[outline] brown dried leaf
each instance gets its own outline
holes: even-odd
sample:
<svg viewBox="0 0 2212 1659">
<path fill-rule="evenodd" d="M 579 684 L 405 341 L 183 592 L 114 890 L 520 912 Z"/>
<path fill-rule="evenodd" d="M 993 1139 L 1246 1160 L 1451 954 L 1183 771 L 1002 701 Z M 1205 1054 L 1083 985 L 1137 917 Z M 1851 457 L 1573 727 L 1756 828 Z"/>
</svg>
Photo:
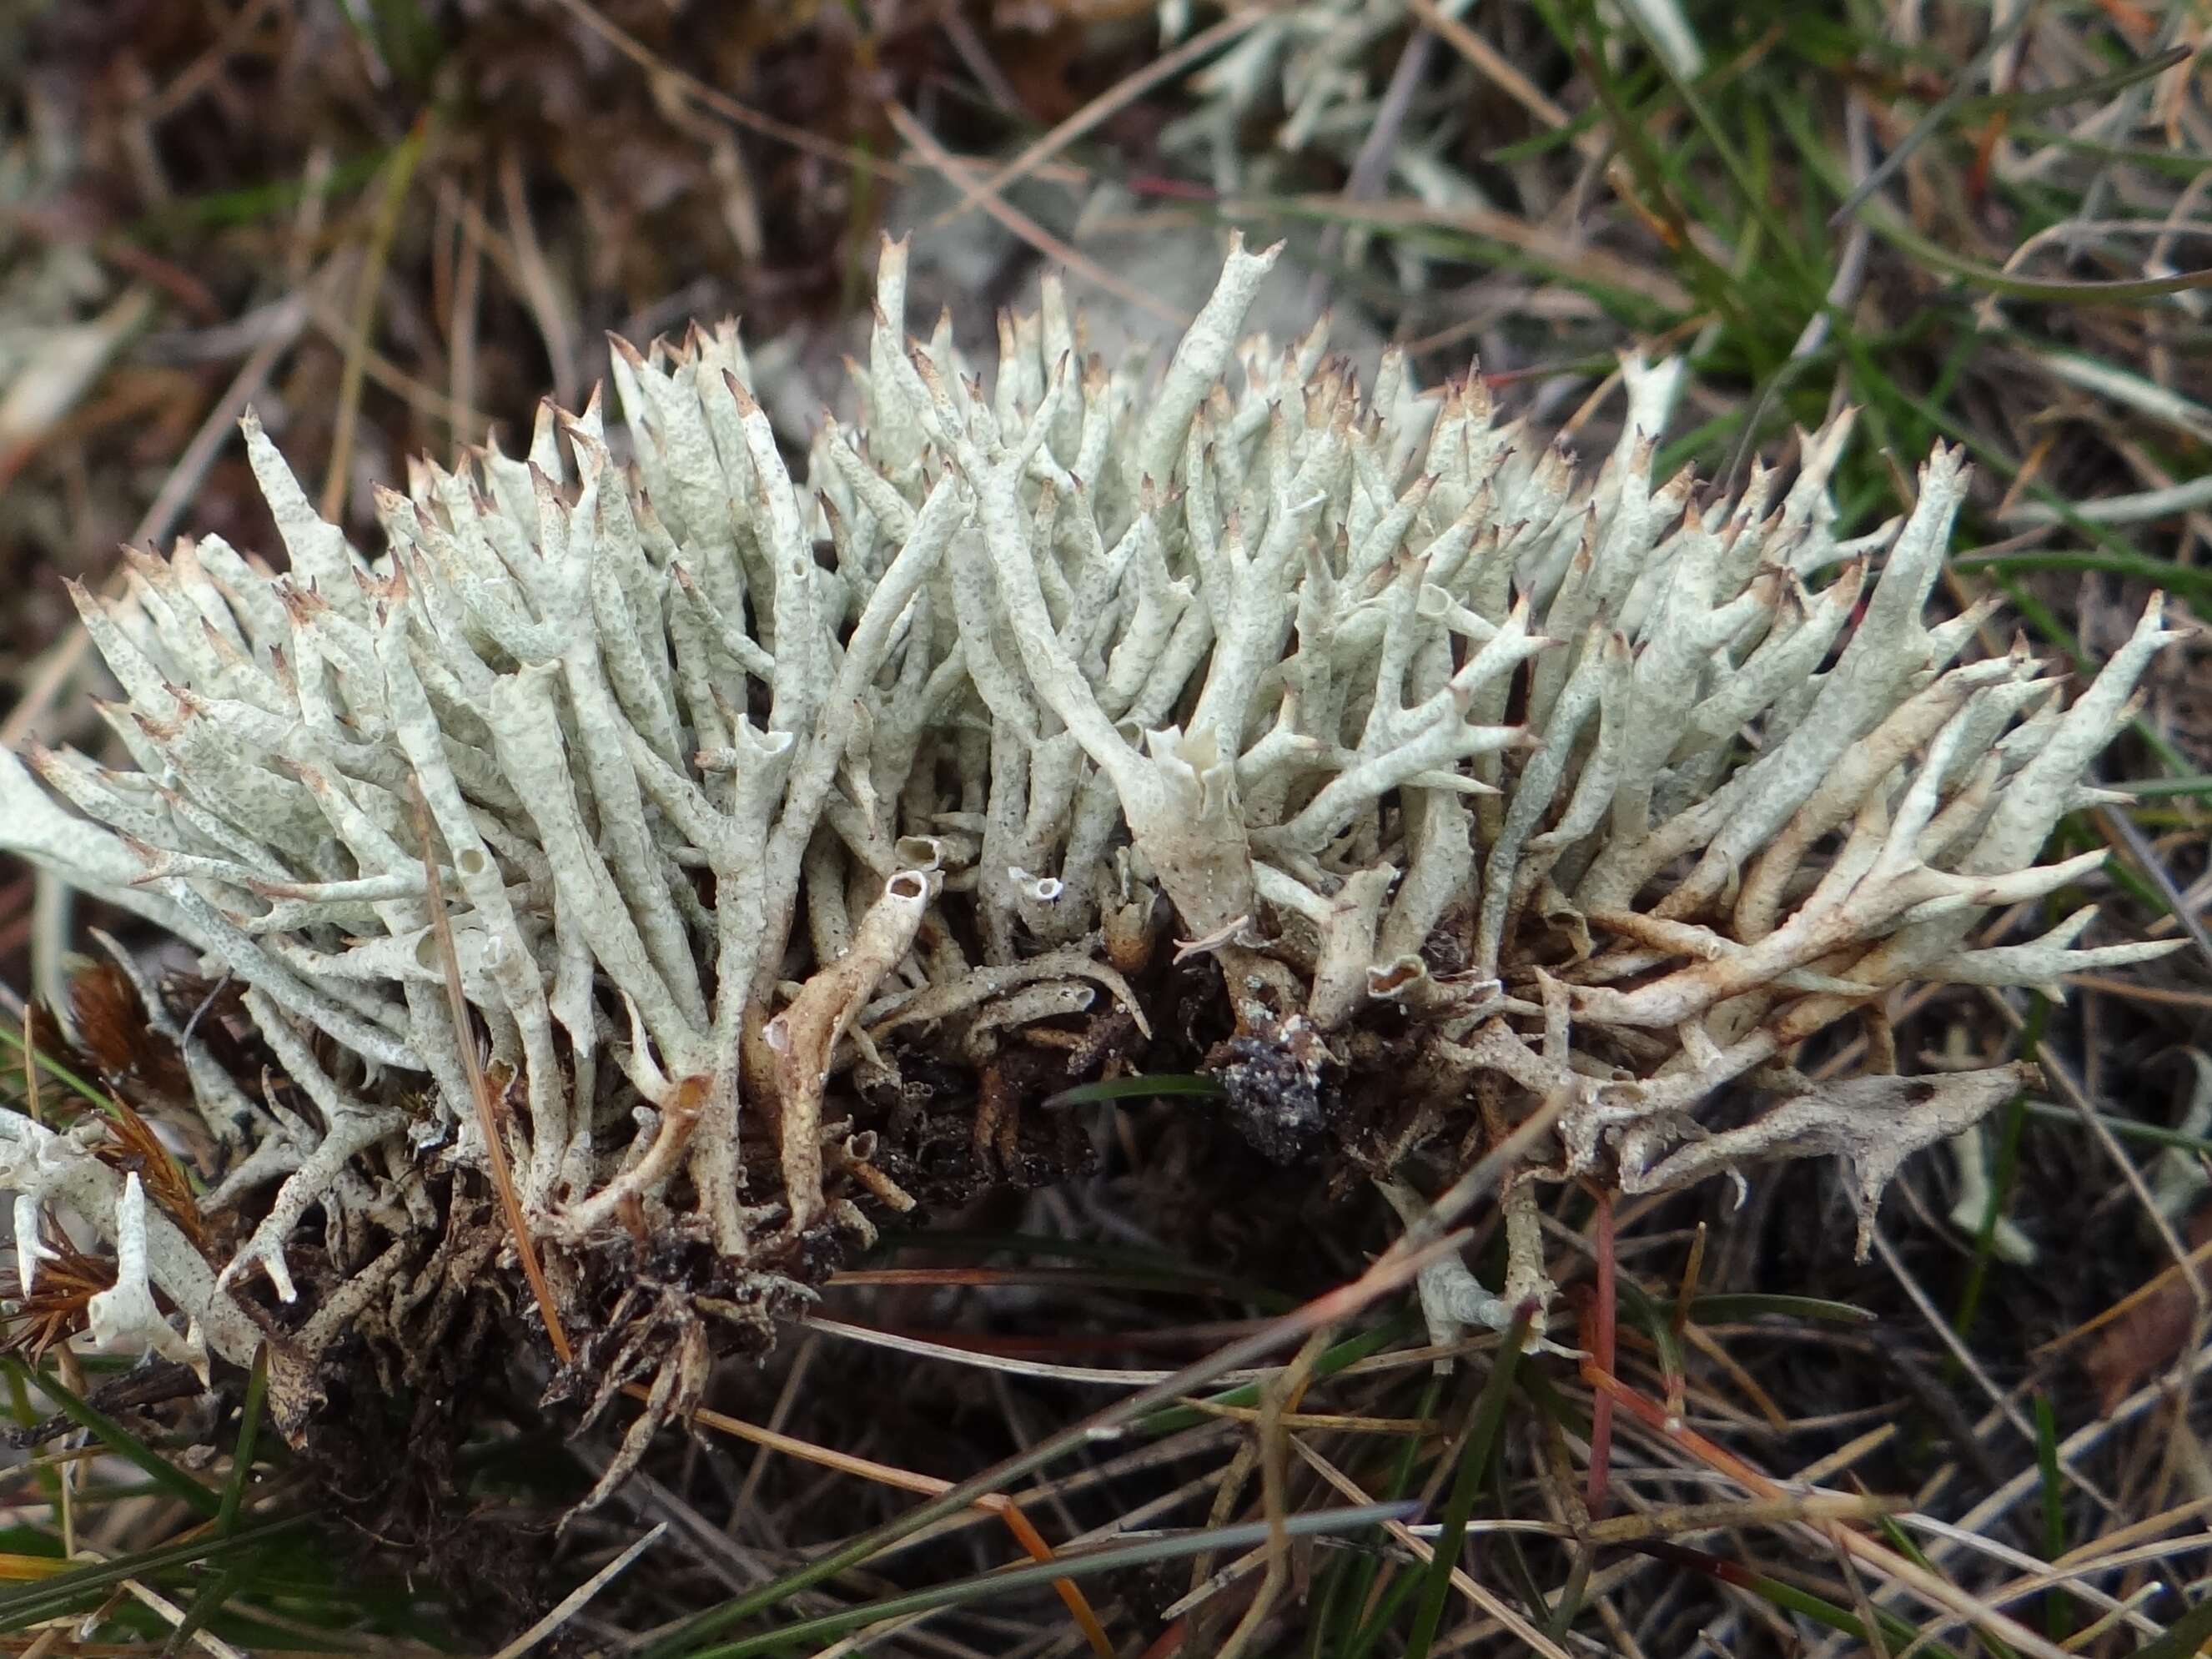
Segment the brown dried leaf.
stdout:
<svg viewBox="0 0 2212 1659">
<path fill-rule="evenodd" d="M 189 1100 L 190 1081 L 175 1044 L 150 1028 L 147 1013 L 131 980 L 114 962 L 100 962 L 89 965 L 73 978 L 70 988 L 72 1020 L 85 1049 L 111 1090 L 137 1089 L 164 1099 Z"/>
<path fill-rule="evenodd" d="M 2107 1416 L 2148 1378 L 2178 1360 L 2190 1338 L 2197 1309 L 2189 1285 L 2179 1268 L 2171 1267 L 2142 1290 L 2099 1334 L 2081 1359 L 2083 1370 L 2098 1395 L 2100 1413 Z M 2186 1228 L 2191 1252 L 2200 1251 L 2212 1238 L 2212 1205 L 2197 1208 Z"/>
</svg>

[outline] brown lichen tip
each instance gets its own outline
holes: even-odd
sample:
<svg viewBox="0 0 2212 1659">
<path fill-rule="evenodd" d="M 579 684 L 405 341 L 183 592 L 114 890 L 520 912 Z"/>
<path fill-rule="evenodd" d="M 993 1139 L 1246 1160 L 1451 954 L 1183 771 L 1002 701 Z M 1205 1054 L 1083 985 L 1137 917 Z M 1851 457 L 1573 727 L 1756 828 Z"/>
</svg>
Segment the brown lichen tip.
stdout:
<svg viewBox="0 0 2212 1659">
<path fill-rule="evenodd" d="M 1680 368 L 1626 362 L 1624 438 L 1591 475 L 1493 416 L 1478 377 L 1439 400 L 1389 353 L 1364 404 L 1320 328 L 1285 352 L 1237 334 L 1274 252 L 1232 248 L 1214 294 L 1156 383 L 1074 362 L 1079 325 L 1052 284 L 1039 319 L 1012 321 L 989 389 L 948 344 L 905 339 L 902 249 L 889 244 L 855 430 L 825 423 L 795 478 L 730 326 L 611 359 L 627 440 L 611 441 L 599 411 L 542 410 L 526 455 L 410 468 L 408 493 L 377 495 L 387 550 L 367 558 L 317 515 L 257 422 L 244 434 L 292 567 L 280 578 L 213 536 L 81 613 L 130 702 L 110 721 L 140 770 L 109 771 L 71 754 L 0 757 L 0 842 L 170 930 L 243 992 L 256 1073 L 240 1081 L 185 1020 L 170 1029 L 215 1147 L 211 1263 L 149 1193 L 70 1136 L 0 1109 L 0 1163 L 29 1280 L 47 1206 L 114 1242 L 120 1277 L 91 1318 L 103 1340 L 244 1363 L 272 1332 L 297 1376 L 340 1332 L 406 1346 L 488 1259 L 449 1209 L 472 1201 L 495 1126 L 563 1324 L 624 1380 L 699 1344 L 702 1320 L 757 1327 L 915 1181 L 888 1127 L 912 1079 L 1141 1065 L 1168 999 L 1218 984 L 1207 1030 L 1247 1127 L 1285 1158 L 1332 1141 L 1339 1091 L 1387 1078 L 1361 1155 L 1384 1173 L 1424 1144 L 1462 1146 L 1471 1104 L 1565 1103 L 1540 1156 L 1507 1177 L 1508 1295 L 1453 1287 L 1437 1315 L 1496 1322 L 1547 1295 L 1534 1184 L 1587 1176 L 1648 1192 L 1784 1156 L 1841 1156 L 1863 1223 L 1903 1156 L 2033 1084 L 2025 1067 L 1802 1085 L 1745 1127 L 1709 1133 L 1698 1111 L 1723 1085 L 1782 1071 L 1795 1044 L 1915 979 L 2038 987 L 2171 947 L 2079 944 L 2086 911 L 2031 943 L 1969 943 L 1979 920 L 2078 880 L 2094 860 L 2035 863 L 2165 636 L 2158 606 L 2070 704 L 2026 653 L 1955 665 L 1979 619 L 1923 620 L 1966 482 L 1959 452 L 1936 450 L 1905 523 L 1838 540 L 1826 489 L 1848 422 L 1809 439 L 1793 481 L 1760 468 L 1733 501 L 1650 472 Z M 505 1085 L 479 1117 L 468 1050 Z"/>
</svg>

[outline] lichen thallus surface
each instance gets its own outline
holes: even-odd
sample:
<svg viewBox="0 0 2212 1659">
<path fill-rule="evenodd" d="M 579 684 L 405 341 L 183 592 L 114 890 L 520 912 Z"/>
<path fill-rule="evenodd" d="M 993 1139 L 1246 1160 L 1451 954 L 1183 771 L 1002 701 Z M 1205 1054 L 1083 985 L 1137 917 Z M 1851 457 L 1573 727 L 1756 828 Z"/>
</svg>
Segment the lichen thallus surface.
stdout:
<svg viewBox="0 0 2212 1659">
<path fill-rule="evenodd" d="M 924 1081 L 1006 1110 L 1003 1061 L 1051 1086 L 1146 1060 L 1170 1006 L 1256 1145 L 1283 1158 L 1317 1151 L 1384 1178 L 1419 1152 L 1431 1176 L 1548 1103 L 1558 1127 L 1501 1188 L 1511 1264 L 1502 1297 L 1462 1297 L 1475 1319 L 1548 1295 L 1536 1210 L 1544 1184 L 1584 1177 L 1647 1194 L 1780 1157 L 1839 1154 L 1863 1224 L 1901 1160 L 2021 1090 L 2026 1066 L 1814 1083 L 1789 1068 L 1796 1045 L 1915 980 L 2051 987 L 2069 969 L 2147 959 L 2166 945 L 2076 945 L 2086 909 L 2027 943 L 1977 940 L 1978 922 L 2083 879 L 2099 856 L 2036 863 L 2061 814 L 2113 796 L 2084 782 L 2164 639 L 2159 605 L 2075 696 L 2026 651 L 1965 661 L 1989 611 L 1923 620 L 1966 480 L 1956 451 L 1927 459 L 1909 518 L 1839 540 L 1826 488 L 1849 420 L 1805 437 L 1790 471 L 1755 470 L 1733 501 L 1651 471 L 1679 367 L 1626 362 L 1624 435 L 1594 472 L 1495 412 L 1479 374 L 1422 395 L 1392 354 L 1364 395 L 1319 328 L 1285 349 L 1238 331 L 1273 256 L 1232 246 L 1215 292 L 1161 374 L 1085 359 L 1079 323 L 1049 277 L 1038 315 L 1001 320 L 995 383 L 902 331 L 905 250 L 886 244 L 857 432 L 825 419 L 796 481 L 756 399 L 733 326 L 613 357 L 627 443 L 610 441 L 600 408 L 543 412 L 525 459 L 488 450 L 379 497 L 386 550 L 367 557 L 320 517 L 251 418 L 246 444 L 289 559 L 283 574 L 211 536 L 131 562 L 121 597 L 78 600 L 125 702 L 101 709 L 135 770 L 50 749 L 0 759 L 0 842 L 199 951 L 258 1067 L 222 1063 L 168 988 L 141 983 L 148 1018 L 181 1057 L 206 1155 L 206 1247 L 94 1146 L 102 1133 L 0 1111 L 0 1161 L 27 1285 L 58 1212 L 113 1245 L 117 1280 L 88 1310 L 97 1340 L 243 1363 L 269 1340 L 293 1433 L 314 1413 L 321 1359 L 347 1333 L 407 1362 L 510 1241 L 489 1217 L 466 1046 L 481 1054 L 521 1204 L 589 1398 L 651 1372 L 659 1416 L 694 1401 L 714 1347 L 763 1341 L 810 1275 L 915 1195 L 894 1126 Z M 1700 1110 L 1727 1087 L 1757 1109 L 1716 1129 Z M 1364 1077 L 1388 1076 L 1387 1105 L 1345 1113 Z"/>
</svg>

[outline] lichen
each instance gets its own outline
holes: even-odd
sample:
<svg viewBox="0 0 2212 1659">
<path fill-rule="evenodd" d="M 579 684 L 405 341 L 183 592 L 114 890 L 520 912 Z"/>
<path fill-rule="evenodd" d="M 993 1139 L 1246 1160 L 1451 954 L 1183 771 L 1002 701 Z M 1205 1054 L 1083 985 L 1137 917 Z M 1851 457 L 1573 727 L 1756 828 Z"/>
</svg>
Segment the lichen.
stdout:
<svg viewBox="0 0 2212 1659">
<path fill-rule="evenodd" d="M 2020 1091 L 2025 1067 L 1811 1083 L 1787 1068 L 1796 1046 L 1916 980 L 2041 987 L 2170 947 L 2076 945 L 2087 911 L 2027 944 L 1978 939 L 1983 919 L 2079 883 L 2098 856 L 2035 862 L 2061 815 L 2110 796 L 2084 781 L 2166 631 L 2154 600 L 2132 638 L 2075 699 L 2025 649 L 1962 663 L 1990 612 L 1923 620 L 1967 480 L 1958 453 L 1937 449 L 1904 521 L 1839 540 L 1826 489 L 1849 418 L 1805 438 L 1793 477 L 1758 467 L 1733 500 L 1651 471 L 1678 367 L 1626 361 L 1623 436 L 1595 471 L 1496 412 L 1479 374 L 1421 393 L 1393 353 L 1364 396 L 1320 330 L 1284 348 L 1238 331 L 1273 255 L 1232 246 L 1216 292 L 1156 382 L 1085 357 L 1079 324 L 1049 277 L 1039 315 L 1004 321 L 994 383 L 902 333 L 904 248 L 886 245 L 856 432 L 827 418 L 794 477 L 728 325 L 613 358 L 625 433 L 546 406 L 522 459 L 489 449 L 380 495 L 384 550 L 367 556 L 319 517 L 255 422 L 244 438 L 289 562 L 283 574 L 211 536 L 131 563 L 121 598 L 77 599 L 125 702 L 102 710 L 132 770 L 47 749 L 0 758 L 0 842 L 188 942 L 235 991 L 267 1065 L 242 1079 L 147 995 L 192 1080 L 232 1243 L 214 1261 L 76 1139 L 0 1111 L 0 1182 L 13 1188 L 27 1281 L 46 1206 L 116 1243 L 121 1276 L 94 1318 L 100 1339 L 243 1363 L 265 1339 L 301 1367 L 344 1331 L 425 1340 L 488 1254 L 454 1219 L 487 1162 L 469 1058 L 480 1060 L 527 1226 L 599 1401 L 629 1376 L 655 1376 L 655 1418 L 688 1405 L 705 1371 L 702 1320 L 765 1322 L 868 1216 L 913 1206 L 877 1131 L 923 1074 L 978 1078 L 1000 1133 L 1012 1048 L 1042 1043 L 1077 1068 L 1134 1060 L 1167 1002 L 1206 1024 L 1237 1115 L 1280 1156 L 1333 1146 L 1382 1176 L 1423 1145 L 1464 1151 L 1547 1102 L 1561 1112 L 1543 1157 L 1508 1176 L 1508 1294 L 1447 1297 L 1453 1317 L 1490 1317 L 1547 1290 L 1533 1186 L 1584 1176 L 1649 1193 L 1790 1155 L 1840 1155 L 1863 1223 L 1903 1158 Z M 1384 1126 L 1334 1122 L 1337 1081 L 1382 1063 L 1405 1108 Z M 1737 1082 L 1779 1103 L 1717 1130 L 1707 1103 Z M 672 1263 L 608 1293 L 608 1261 Z"/>
</svg>

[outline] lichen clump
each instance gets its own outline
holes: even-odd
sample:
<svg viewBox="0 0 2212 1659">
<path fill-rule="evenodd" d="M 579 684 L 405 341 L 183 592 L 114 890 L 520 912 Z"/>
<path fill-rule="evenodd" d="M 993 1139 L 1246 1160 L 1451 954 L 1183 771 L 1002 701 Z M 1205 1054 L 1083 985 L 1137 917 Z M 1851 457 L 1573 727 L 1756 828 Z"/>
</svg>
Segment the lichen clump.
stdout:
<svg viewBox="0 0 2212 1659">
<path fill-rule="evenodd" d="M 483 1194 L 475 1055 L 559 1313 L 611 1388 L 652 1370 L 665 1409 L 704 1376 L 702 1328 L 764 1319 L 837 1244 L 914 1200 L 875 1129 L 928 1078 L 982 1079 L 1025 1044 L 1063 1057 L 1062 1077 L 1135 1063 L 1171 1005 L 1256 1142 L 1283 1158 L 1332 1147 L 1380 1176 L 1425 1145 L 1461 1157 L 1546 1103 L 1562 1113 L 1540 1157 L 1505 1182 L 1515 1298 L 1547 1292 L 1534 1206 L 1539 1182 L 1586 1176 L 1651 1192 L 1772 1156 L 1839 1152 L 1865 1212 L 1903 1158 L 2017 1091 L 2023 1067 L 1813 1085 L 1787 1070 L 1794 1046 L 1916 979 L 2033 986 L 2166 947 L 2073 948 L 2087 912 L 2030 944 L 1974 943 L 1978 920 L 2077 882 L 2098 860 L 2034 862 L 2059 816 L 2102 795 L 2082 781 L 2165 633 L 2158 609 L 2072 702 L 2023 648 L 1960 664 L 1989 613 L 1923 621 L 1966 482 L 1954 451 L 1929 459 L 1907 520 L 1838 541 L 1826 487 L 1848 422 L 1806 439 L 1793 477 L 1757 468 L 1733 501 L 1651 471 L 1677 368 L 1626 362 L 1624 436 L 1594 473 L 1494 413 L 1480 375 L 1420 394 L 1394 354 L 1364 396 L 1319 328 L 1286 349 L 1237 332 L 1272 255 L 1232 247 L 1215 293 L 1161 374 L 1091 361 L 1056 282 L 1035 317 L 1003 320 L 995 383 L 902 333 L 904 250 L 887 245 L 861 396 L 865 434 L 826 420 L 796 481 L 727 327 L 613 362 L 627 438 L 548 408 L 523 460 L 490 451 L 380 496 L 386 550 L 366 557 L 319 515 L 253 422 L 246 442 L 289 557 L 283 575 L 211 537 L 130 564 L 128 593 L 81 608 L 128 702 L 103 711 L 136 771 L 46 750 L 0 762 L 0 840 L 186 940 L 241 1000 L 262 1071 L 243 1079 L 153 986 L 145 1004 L 185 1063 L 211 1152 L 205 1209 L 233 1230 L 209 1255 L 73 1133 L 0 1113 L 0 1160 L 28 1281 L 47 1206 L 118 1246 L 100 1336 L 243 1362 L 266 1336 L 298 1366 L 348 1332 L 401 1341 L 513 1242 L 453 1225 L 460 1191 Z M 1335 1106 L 1362 1067 L 1385 1072 L 1398 1109 L 1347 1131 Z M 1777 1097 L 1743 1127 L 1712 1131 L 1700 1109 L 1739 1079 Z"/>
</svg>

